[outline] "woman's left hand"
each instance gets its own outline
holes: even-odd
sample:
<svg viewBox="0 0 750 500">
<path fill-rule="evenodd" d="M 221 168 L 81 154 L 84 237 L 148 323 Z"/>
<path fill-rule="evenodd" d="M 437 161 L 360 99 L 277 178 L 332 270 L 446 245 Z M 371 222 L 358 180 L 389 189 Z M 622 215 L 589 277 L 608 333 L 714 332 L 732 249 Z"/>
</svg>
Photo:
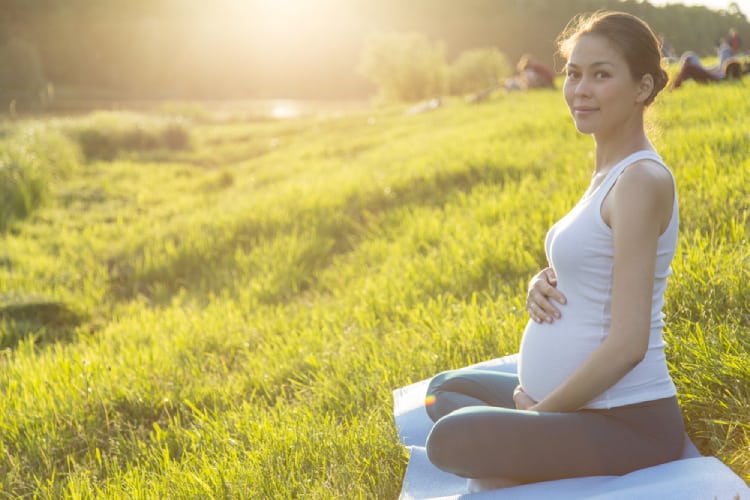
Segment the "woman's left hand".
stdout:
<svg viewBox="0 0 750 500">
<path fill-rule="evenodd" d="M 537 402 L 535 401 L 526 393 L 521 385 L 518 385 L 514 391 L 513 395 L 513 399 L 516 405 L 516 408 L 520 410 L 532 410 L 532 408 Z"/>
</svg>

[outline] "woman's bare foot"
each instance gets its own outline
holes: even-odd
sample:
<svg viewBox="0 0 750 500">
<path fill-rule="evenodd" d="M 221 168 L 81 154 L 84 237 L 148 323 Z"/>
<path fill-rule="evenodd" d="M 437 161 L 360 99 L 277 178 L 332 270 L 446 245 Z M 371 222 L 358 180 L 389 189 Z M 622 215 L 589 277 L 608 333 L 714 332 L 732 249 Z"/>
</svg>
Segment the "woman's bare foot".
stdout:
<svg viewBox="0 0 750 500">
<path fill-rule="evenodd" d="M 510 479 L 502 478 L 471 478 L 467 480 L 467 485 L 469 493 L 476 493 L 478 492 L 492 490 L 509 487 L 520 485 L 521 483 Z"/>
</svg>

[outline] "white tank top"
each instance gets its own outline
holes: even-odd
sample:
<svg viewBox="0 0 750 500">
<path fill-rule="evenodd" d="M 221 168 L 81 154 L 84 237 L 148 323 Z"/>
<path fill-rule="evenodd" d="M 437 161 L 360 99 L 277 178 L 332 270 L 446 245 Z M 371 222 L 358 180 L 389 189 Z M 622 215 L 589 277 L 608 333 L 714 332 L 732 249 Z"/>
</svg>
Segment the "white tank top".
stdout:
<svg viewBox="0 0 750 500">
<path fill-rule="evenodd" d="M 626 167 L 644 158 L 654 160 L 668 169 L 661 158 L 651 151 L 639 151 L 628 156 L 614 166 L 595 190 L 585 195 L 570 212 L 552 226 L 546 235 L 545 248 L 548 261 L 557 274 L 558 288 L 567 298 L 567 305 L 559 305 L 562 317 L 551 324 L 529 321 L 523 335 L 520 352 L 519 369 L 520 381 L 527 393 L 535 400 L 540 401 L 570 376 L 575 369 L 594 351 L 608 334 L 611 321 L 611 299 L 614 250 L 612 230 L 601 217 L 601 207 L 605 197 Z M 673 396 L 677 393 L 667 368 L 662 335 L 664 294 L 676 247 L 679 217 L 676 190 L 672 216 L 667 228 L 658 239 L 654 285 L 652 297 L 650 337 L 646 354 L 642 361 L 614 385 L 585 405 L 588 409 L 604 409 Z"/>
</svg>

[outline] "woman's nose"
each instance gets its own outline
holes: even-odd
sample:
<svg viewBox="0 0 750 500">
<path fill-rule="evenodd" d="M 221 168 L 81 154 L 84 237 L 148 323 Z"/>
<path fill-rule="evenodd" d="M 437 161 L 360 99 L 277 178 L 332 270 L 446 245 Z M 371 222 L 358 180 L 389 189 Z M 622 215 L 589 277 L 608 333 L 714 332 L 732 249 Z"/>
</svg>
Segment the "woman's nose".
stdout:
<svg viewBox="0 0 750 500">
<path fill-rule="evenodd" d="M 586 96 L 590 95 L 591 90 L 590 81 L 586 78 L 581 78 L 577 83 L 574 88 L 574 92 L 576 96 Z"/>
</svg>

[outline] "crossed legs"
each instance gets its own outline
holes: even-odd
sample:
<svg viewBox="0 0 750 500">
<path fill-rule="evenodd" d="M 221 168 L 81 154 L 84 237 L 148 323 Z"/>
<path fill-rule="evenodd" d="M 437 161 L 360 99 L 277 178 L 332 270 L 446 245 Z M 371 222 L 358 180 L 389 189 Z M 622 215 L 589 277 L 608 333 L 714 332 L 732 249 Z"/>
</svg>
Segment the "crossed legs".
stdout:
<svg viewBox="0 0 750 500">
<path fill-rule="evenodd" d="M 515 410 L 511 394 L 519 382 L 515 375 L 489 371 L 464 369 L 438 374 L 429 385 L 428 394 L 435 398 L 426 410 L 435 423 L 427 441 L 428 458 L 440 469 L 468 478 L 502 478 L 520 482 L 531 482 L 592 475 L 618 475 L 679 458 L 683 446 L 684 431 L 681 413 L 675 397 L 604 410 L 584 410 L 567 413 L 545 413 Z"/>
</svg>

